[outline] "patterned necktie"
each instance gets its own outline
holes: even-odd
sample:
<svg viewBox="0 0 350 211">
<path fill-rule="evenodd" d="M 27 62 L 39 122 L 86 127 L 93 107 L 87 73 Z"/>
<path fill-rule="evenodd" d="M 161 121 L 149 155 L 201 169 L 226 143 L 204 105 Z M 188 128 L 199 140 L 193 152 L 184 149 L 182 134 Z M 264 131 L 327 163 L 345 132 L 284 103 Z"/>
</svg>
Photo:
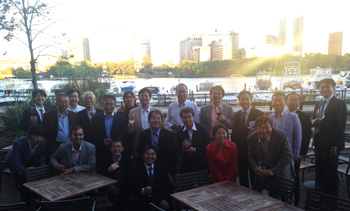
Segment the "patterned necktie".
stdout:
<svg viewBox="0 0 350 211">
<path fill-rule="evenodd" d="M 157 150 L 158 142 L 158 134 L 156 132 L 152 132 L 152 146 L 154 146 Z"/>
<path fill-rule="evenodd" d="M 43 116 L 43 112 L 44 112 L 42 108 L 40 108 L 39 112 L 40 110 L 40 118 L 42 121 Z"/>
<path fill-rule="evenodd" d="M 148 168 L 149 174 L 149 185 L 151 186 L 153 183 L 153 170 L 152 172 L 153 168 L 151 167 Z"/>
<path fill-rule="evenodd" d="M 323 100 L 320 106 L 319 113 L 319 117 L 323 117 L 325 109 L 326 101 L 327 100 Z"/>
</svg>

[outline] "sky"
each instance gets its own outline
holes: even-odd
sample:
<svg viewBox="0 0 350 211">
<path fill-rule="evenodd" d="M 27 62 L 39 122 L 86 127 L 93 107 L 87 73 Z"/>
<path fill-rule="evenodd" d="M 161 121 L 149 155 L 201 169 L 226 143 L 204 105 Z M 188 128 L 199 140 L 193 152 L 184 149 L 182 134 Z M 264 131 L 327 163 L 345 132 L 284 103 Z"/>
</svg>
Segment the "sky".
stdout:
<svg viewBox="0 0 350 211">
<path fill-rule="evenodd" d="M 179 60 L 179 42 L 192 34 L 210 33 L 219 28 L 223 32 L 231 30 L 239 33 L 239 47 L 250 47 L 263 44 L 266 34 L 278 35 L 279 23 L 281 19 L 287 18 L 287 35 L 294 18 L 304 16 L 304 51 L 327 53 L 329 33 L 343 31 L 343 41 L 345 46 L 350 46 L 350 14 L 347 10 L 347 0 L 259 0 L 217 0 L 213 1 L 185 0 L 130 0 L 126 1 L 114 0 L 50 0 L 48 5 L 55 6 L 50 13 L 51 18 L 58 21 L 47 32 L 59 35 L 66 32 L 66 37 L 60 39 L 63 43 L 76 34 L 89 38 L 92 62 L 120 61 L 130 58 L 132 42 L 135 36 L 136 40 L 151 39 L 151 56 L 156 66 L 172 61 L 176 64 Z M 0 41 L 0 60 L 18 58 L 29 58 L 29 51 L 15 39 L 9 43 L 4 41 Z M 3 51 L 8 52 L 4 57 Z M 2 38 L 4 33 L 0 31 Z"/>
</svg>

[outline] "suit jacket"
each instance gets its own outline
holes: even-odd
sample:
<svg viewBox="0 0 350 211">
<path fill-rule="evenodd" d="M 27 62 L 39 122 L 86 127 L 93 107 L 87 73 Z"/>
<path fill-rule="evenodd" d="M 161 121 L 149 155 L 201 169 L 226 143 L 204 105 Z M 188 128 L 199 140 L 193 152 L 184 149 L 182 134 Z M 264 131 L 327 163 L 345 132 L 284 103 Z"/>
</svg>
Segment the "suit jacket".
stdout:
<svg viewBox="0 0 350 211">
<path fill-rule="evenodd" d="M 79 121 L 79 125 L 83 128 L 84 134 L 84 140 L 85 140 L 91 143 L 93 142 L 93 134 L 91 130 L 90 131 L 91 124 L 90 119 L 89 117 L 86 109 L 82 110 L 83 111 L 78 112 Z M 95 114 L 103 112 L 103 110 L 96 108 L 95 109 L 96 113 Z"/>
<path fill-rule="evenodd" d="M 134 131 L 133 133 L 134 137 L 132 146 L 133 150 L 132 155 L 133 153 L 133 157 L 137 158 L 141 157 L 140 156 L 137 151 L 137 147 L 140 133 L 145 129 L 142 128 L 141 115 L 141 106 L 140 106 L 130 110 L 129 115 L 129 119 L 134 119 Z M 160 110 L 151 106 L 150 106 L 150 110 Z"/>
<path fill-rule="evenodd" d="M 283 111 L 282 123 L 280 128 L 276 128 L 286 132 L 288 140 L 290 144 L 292 151 L 293 155 L 293 159 L 297 159 L 299 156 L 302 138 L 302 129 L 300 121 L 298 115 L 294 113 L 291 113 L 287 111 Z M 274 112 L 270 114 L 267 116 L 271 118 L 274 120 L 275 113 Z"/>
<path fill-rule="evenodd" d="M 319 130 L 319 138 L 314 141 L 315 148 L 321 150 L 326 150 L 328 154 L 330 148 L 333 146 L 338 148 L 338 152 L 344 149 L 344 142 L 343 138 L 346 125 L 347 112 L 347 108 L 345 103 L 334 96 L 333 96 L 326 108 L 324 114 L 325 116 L 321 122 L 318 126 Z M 319 101 L 315 106 L 312 119 L 315 119 L 316 117 L 322 101 Z"/>
<path fill-rule="evenodd" d="M 248 155 L 248 149 L 247 138 L 248 134 L 246 126 L 244 131 L 240 131 L 240 124 L 242 113 L 242 109 L 238 111 L 236 111 L 234 117 L 234 121 L 232 133 L 231 140 L 236 143 L 238 152 L 238 159 L 242 158 L 243 159 L 247 159 Z M 261 111 L 252 107 L 249 113 L 249 115 L 247 119 L 247 126 L 249 121 L 254 121 L 259 117 L 265 114 Z"/>
<path fill-rule="evenodd" d="M 158 141 L 157 152 L 157 160 L 162 163 L 166 166 L 169 173 L 174 174 L 176 173 L 176 138 L 175 134 L 163 128 L 161 128 L 159 135 Z M 143 149 L 146 145 L 152 145 L 151 129 L 150 128 L 141 132 L 139 138 L 137 149 L 138 153 L 141 154 Z"/>
<path fill-rule="evenodd" d="M 103 161 L 102 160 L 106 157 L 112 156 L 111 155 L 111 154 L 108 148 L 109 147 L 104 146 L 104 141 L 107 137 L 105 126 L 105 119 L 104 112 L 100 112 L 100 113 L 95 114 L 91 121 L 91 130 L 93 134 L 93 144 L 94 144 L 96 148 L 96 152 L 97 162 Z M 113 122 L 112 122 L 110 138 L 113 139 L 118 137 L 122 139 L 124 141 L 126 140 L 127 122 L 125 117 L 117 113 L 114 113 Z"/>
<path fill-rule="evenodd" d="M 292 178 L 292 153 L 290 145 L 287 139 L 287 136 L 285 132 L 275 128 L 273 128 L 270 137 L 268 141 L 268 149 L 269 159 L 271 166 L 266 167 L 271 170 L 274 175 L 282 176 L 288 178 Z M 251 168 L 253 172 L 255 168 L 259 167 L 259 162 L 261 159 L 261 145 L 259 141 L 258 134 L 255 132 L 248 136 L 248 146 L 249 154 L 248 156 L 250 168 Z"/>
<path fill-rule="evenodd" d="M 200 123 L 204 125 L 209 129 L 211 129 L 211 114 L 212 104 L 211 104 L 201 107 L 199 116 L 200 122 Z M 232 129 L 233 127 L 234 114 L 233 110 L 231 106 L 224 103 L 221 103 L 221 112 L 227 119 L 225 123 L 224 122 L 225 126 L 229 129 Z"/>
<path fill-rule="evenodd" d="M 32 123 L 30 120 L 31 115 L 32 117 L 31 109 L 36 107 L 34 106 L 36 105 L 34 105 L 30 107 L 24 110 L 23 109 L 22 124 L 22 129 L 24 132 L 28 132 L 27 131 L 29 127 Z M 42 124 L 42 119 L 41 121 L 40 117 L 38 113 L 36 114 L 37 118 L 37 122 L 38 124 Z M 44 106 L 45 113 L 49 112 L 51 109 L 48 107 Z"/>
<path fill-rule="evenodd" d="M 236 178 L 239 174 L 237 170 L 237 148 L 235 143 L 231 141 L 226 140 L 224 145 L 222 151 L 220 149 L 216 141 L 213 141 L 211 144 L 207 145 L 207 156 L 209 164 L 209 169 L 211 177 L 213 183 L 221 182 L 224 181 L 229 180 L 236 183 Z"/>
<path fill-rule="evenodd" d="M 296 111 L 296 112 L 300 120 L 302 128 L 302 141 L 300 150 L 300 154 L 305 156 L 307 153 L 311 137 L 311 130 L 312 126 L 311 121 L 311 116 L 299 110 Z"/>
<path fill-rule="evenodd" d="M 171 185 L 169 181 L 168 174 L 164 165 L 156 161 L 154 164 L 153 177 L 152 192 L 151 196 L 146 195 L 142 195 L 142 189 L 150 185 L 147 170 L 144 163 L 141 163 L 135 166 L 133 170 L 133 189 L 138 199 L 138 210 L 147 210 L 148 206 L 149 206 L 149 202 L 153 202 L 154 204 L 158 205 L 161 200 L 167 200 L 169 203 L 170 195 L 172 189 Z"/>
<path fill-rule="evenodd" d="M 196 148 L 196 152 L 191 154 L 183 153 L 182 148 L 182 144 L 185 139 L 189 139 L 189 135 L 187 130 L 183 130 L 185 126 L 181 127 L 178 131 L 176 135 L 177 135 L 177 150 L 178 154 L 182 155 L 181 163 L 180 168 L 180 172 L 183 173 L 204 170 L 208 170 L 208 163 L 206 155 L 206 146 L 211 142 L 211 138 L 209 134 L 209 131 L 206 126 L 195 122 L 194 124 L 196 125 L 197 131 L 193 131 L 193 134 L 191 142 L 192 146 Z"/>
<path fill-rule="evenodd" d="M 50 151 L 50 147 L 56 144 L 57 144 L 56 139 L 58 131 L 58 113 L 57 109 L 53 109 L 55 110 L 51 110 L 48 112 L 44 113 L 43 121 L 43 125 L 45 128 L 45 138 L 47 142 L 46 148 L 47 148 L 46 152 L 49 157 L 53 152 Z M 75 125 L 79 125 L 79 121 L 77 113 L 68 110 L 68 114 L 69 128 Z"/>
<path fill-rule="evenodd" d="M 65 166 L 66 169 L 74 167 L 76 173 L 77 172 L 82 172 L 84 171 L 95 172 L 96 161 L 95 150 L 95 146 L 92 144 L 85 141 L 82 141 L 81 146 L 81 150 L 79 158 L 79 163 L 77 166 L 73 166 L 72 159 L 72 147 L 73 143 L 72 141 L 67 143 L 62 143 L 56 152 L 55 152 L 51 155 L 50 162 L 52 166 L 55 166 L 60 163 Z"/>
<path fill-rule="evenodd" d="M 31 160 L 29 160 L 30 152 L 30 146 L 28 141 L 29 141 L 27 136 L 24 136 L 19 138 L 14 141 L 13 146 L 9 153 L 8 153 L 5 161 L 11 170 L 17 172 L 21 172 L 23 175 L 26 171 L 26 168 L 32 166 L 34 167 L 45 164 L 45 157 L 46 143 L 45 139 L 40 142 L 37 147 L 34 155 Z"/>
</svg>

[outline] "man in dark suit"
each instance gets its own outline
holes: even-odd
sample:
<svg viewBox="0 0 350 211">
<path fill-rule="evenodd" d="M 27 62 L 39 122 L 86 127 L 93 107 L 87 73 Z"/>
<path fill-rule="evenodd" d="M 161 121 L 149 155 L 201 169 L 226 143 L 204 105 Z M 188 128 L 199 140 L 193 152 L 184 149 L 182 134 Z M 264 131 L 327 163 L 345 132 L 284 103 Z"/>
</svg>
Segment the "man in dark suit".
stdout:
<svg viewBox="0 0 350 211">
<path fill-rule="evenodd" d="M 158 110 L 151 110 L 148 116 L 148 120 L 150 124 L 150 128 L 145 130 L 140 133 L 137 149 L 138 153 L 141 154 L 143 149 L 146 145 L 153 145 L 157 150 L 157 160 L 162 163 L 166 165 L 168 172 L 174 175 L 176 172 L 176 139 L 175 134 L 163 128 L 162 129 L 163 121 L 163 117 L 162 113 Z"/>
<path fill-rule="evenodd" d="M 27 132 L 29 126 L 33 124 L 42 124 L 43 116 L 43 114 L 51 110 L 49 109 L 51 108 L 44 106 L 44 105 L 47 95 L 45 91 L 40 89 L 37 89 L 32 92 L 32 100 L 34 101 L 34 105 L 24 110 L 23 109 L 22 126 L 22 130 L 26 132 Z"/>
<path fill-rule="evenodd" d="M 149 203 L 151 202 L 155 204 L 163 209 L 170 209 L 170 194 L 172 191 L 171 185 L 168 178 L 168 173 L 165 166 L 163 164 L 156 162 L 157 158 L 156 150 L 154 146 L 148 145 L 143 149 L 142 156 L 144 163 L 139 164 L 134 167 L 133 174 L 133 188 L 138 200 L 137 203 L 137 210 L 149 210 Z"/>
<path fill-rule="evenodd" d="M 84 131 L 84 140 L 89 142 L 92 143 L 93 139 L 93 135 L 90 129 L 91 124 L 91 120 L 93 116 L 97 113 L 103 112 L 103 110 L 93 107 L 96 99 L 94 93 L 90 91 L 88 91 L 84 93 L 83 98 L 85 109 L 81 111 L 78 112 L 79 120 L 79 125 L 82 126 L 82 127 Z"/>
<path fill-rule="evenodd" d="M 117 183 L 112 185 L 108 187 L 109 191 L 108 195 L 107 195 L 110 200 L 114 202 L 115 208 L 118 210 L 129 210 L 130 192 L 131 177 L 132 167 L 132 163 L 131 159 L 127 156 L 123 156 L 124 146 L 124 142 L 119 138 L 117 138 L 112 140 L 110 144 L 109 149 L 112 155 L 112 156 L 106 158 L 101 166 L 97 166 L 100 170 L 101 174 L 107 177 L 109 177 L 118 181 Z"/>
<path fill-rule="evenodd" d="M 295 176 L 296 186 L 295 191 L 295 195 L 294 199 L 295 199 L 294 205 L 298 205 L 300 192 L 299 173 L 300 164 L 303 159 L 304 156 L 306 156 L 308 149 L 310 141 L 311 135 L 311 126 L 312 128 L 311 120 L 311 116 L 297 109 L 300 105 L 300 99 L 299 95 L 295 92 L 293 92 L 287 95 L 287 101 L 288 111 L 297 114 L 301 123 L 302 131 L 302 141 L 300 149 L 299 157 L 294 163 Z"/>
<path fill-rule="evenodd" d="M 66 143 L 62 143 L 56 152 L 51 155 L 50 162 L 53 167 L 58 170 L 62 170 L 64 174 L 82 172 L 95 172 L 96 161 L 95 150 L 95 146 L 92 144 L 83 140 L 84 138 L 84 134 L 83 129 L 79 126 L 72 126 L 70 129 L 70 134 L 71 142 Z"/>
<path fill-rule="evenodd" d="M 101 165 L 104 159 L 111 156 L 111 154 L 109 150 L 109 146 L 112 139 L 114 139 L 118 137 L 122 139 L 122 140 L 126 140 L 127 122 L 124 116 L 114 112 L 116 104 L 116 98 L 112 95 L 105 95 L 103 100 L 103 104 L 104 112 L 99 113 L 95 114 L 91 121 L 91 130 L 93 134 L 93 143 L 96 147 L 97 166 Z"/>
<path fill-rule="evenodd" d="M 314 144 L 315 148 L 316 172 L 316 178 L 321 189 L 325 193 L 337 196 L 339 191 L 339 180 L 337 171 L 338 165 L 338 159 L 339 153 L 344 147 L 344 143 L 343 138 L 346 125 L 347 111 L 347 107 L 345 103 L 333 95 L 336 83 L 333 79 L 328 78 L 320 81 L 319 86 L 320 93 L 324 100 L 319 101 L 315 106 L 312 118 L 312 122 L 315 127 Z"/>
<path fill-rule="evenodd" d="M 251 106 L 252 100 L 252 94 L 248 91 L 241 91 L 238 96 L 240 107 L 241 105 L 242 109 L 235 113 L 234 122 L 231 140 L 236 143 L 237 147 L 238 168 L 240 173 L 239 180 L 241 185 L 245 186 L 245 187 L 249 188 L 249 182 L 248 173 L 249 169 L 248 160 L 248 149 L 247 136 L 253 132 L 255 132 L 254 125 L 255 120 L 260 116 L 261 116 L 265 113 Z M 251 184 L 253 184 L 254 172 L 250 170 L 250 176 Z"/>
<path fill-rule="evenodd" d="M 260 192 L 264 189 L 263 178 L 269 178 L 275 175 L 291 179 L 292 177 L 292 151 L 285 132 L 275 128 L 271 128 L 273 124 L 271 118 L 264 116 L 260 116 L 255 122 L 256 131 L 248 136 L 249 163 L 251 170 L 253 170 L 255 174 L 255 177 L 253 186 L 253 190 Z M 277 193 L 270 191 L 269 195 L 280 200 L 282 196 Z"/>
<path fill-rule="evenodd" d="M 233 125 L 234 112 L 231 106 L 221 102 L 223 98 L 225 93 L 224 89 L 220 86 L 215 86 L 210 89 L 210 96 L 211 104 L 204 106 L 200 109 L 199 119 L 201 124 L 205 125 L 209 130 L 210 136 L 212 132 L 213 131 L 211 131 L 214 125 L 219 122 L 225 125 L 227 129 L 232 129 Z"/>
<path fill-rule="evenodd" d="M 180 167 L 180 172 L 182 173 L 191 172 L 195 171 L 208 170 L 208 163 L 206 153 L 206 147 L 211 141 L 207 127 L 199 123 L 194 122 L 194 116 L 195 114 L 193 108 L 186 107 L 181 110 L 180 113 L 181 118 L 184 124 L 184 126 L 179 129 L 177 133 L 177 150 L 178 154 L 182 156 Z"/>
<path fill-rule="evenodd" d="M 56 109 L 50 111 L 44 114 L 43 121 L 43 125 L 46 131 L 45 134 L 45 138 L 47 142 L 46 147 L 46 158 L 48 161 L 52 153 L 56 151 L 61 143 L 70 142 L 69 131 L 70 126 L 79 125 L 78 114 L 67 110 L 68 106 L 68 96 L 63 93 L 56 95 Z"/>
</svg>

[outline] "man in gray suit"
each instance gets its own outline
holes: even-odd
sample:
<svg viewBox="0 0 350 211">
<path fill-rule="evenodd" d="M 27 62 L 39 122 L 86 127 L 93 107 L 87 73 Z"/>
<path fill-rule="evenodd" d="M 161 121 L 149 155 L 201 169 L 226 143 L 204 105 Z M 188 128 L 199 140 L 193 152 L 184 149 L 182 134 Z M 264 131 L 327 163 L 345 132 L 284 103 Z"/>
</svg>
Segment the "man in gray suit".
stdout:
<svg viewBox="0 0 350 211">
<path fill-rule="evenodd" d="M 255 177 L 253 186 L 253 190 L 260 192 L 264 189 L 263 180 L 265 178 L 269 178 L 275 175 L 287 178 L 292 178 L 292 152 L 289 144 L 287 138 L 286 133 L 278 129 L 272 127 L 272 120 L 265 116 L 260 116 L 255 122 L 256 131 L 248 136 L 248 146 L 249 156 L 248 156 L 250 168 L 255 173 Z M 282 198 L 281 196 L 270 191 L 269 195 L 278 199 Z"/>
<path fill-rule="evenodd" d="M 50 163 L 54 168 L 59 170 L 63 170 L 63 174 L 66 174 L 76 172 L 81 172 L 86 171 L 95 172 L 95 165 L 96 161 L 95 152 L 95 146 L 83 140 L 84 138 L 84 134 L 83 129 L 79 126 L 73 126 L 70 130 L 70 137 L 72 141 L 67 143 L 64 143 L 59 146 L 58 150 L 51 155 Z"/>
<path fill-rule="evenodd" d="M 232 129 L 233 125 L 234 112 L 231 106 L 221 102 L 223 98 L 225 93 L 224 89 L 220 86 L 215 86 L 211 88 L 210 93 L 211 104 L 205 106 L 200 109 L 200 116 L 199 114 L 200 123 L 206 126 L 210 131 L 210 135 L 212 135 L 212 129 L 215 124 L 220 122 L 221 123 L 225 125 L 228 129 Z"/>
</svg>

